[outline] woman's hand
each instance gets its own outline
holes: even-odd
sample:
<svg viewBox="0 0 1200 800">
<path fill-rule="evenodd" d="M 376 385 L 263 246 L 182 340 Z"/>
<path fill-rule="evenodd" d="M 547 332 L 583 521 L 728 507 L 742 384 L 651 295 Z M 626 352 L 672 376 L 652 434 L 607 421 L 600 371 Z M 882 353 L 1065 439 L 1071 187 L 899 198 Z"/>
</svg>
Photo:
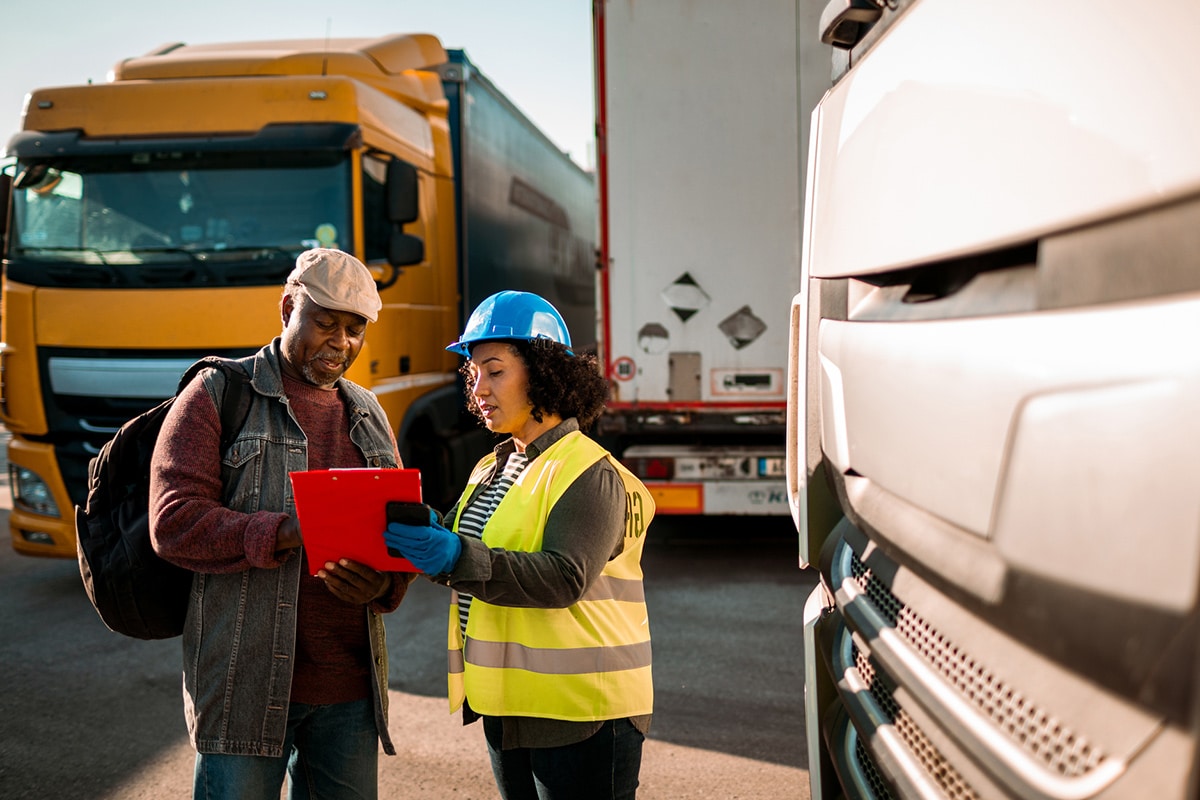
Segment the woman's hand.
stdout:
<svg viewBox="0 0 1200 800">
<path fill-rule="evenodd" d="M 427 575 L 447 574 L 452 571 L 461 554 L 462 546 L 459 536 L 441 525 L 436 512 L 429 509 L 429 525 L 412 525 L 395 522 L 390 522 L 382 535 L 390 551 L 395 550 Z"/>
<path fill-rule="evenodd" d="M 348 559 L 342 559 L 337 562 L 326 562 L 323 569 L 318 570 L 317 576 L 325 581 L 327 588 L 337 597 L 346 602 L 358 605 L 365 605 L 381 597 L 391 589 L 392 577 L 390 573 L 379 572 L 370 567 Z"/>
</svg>

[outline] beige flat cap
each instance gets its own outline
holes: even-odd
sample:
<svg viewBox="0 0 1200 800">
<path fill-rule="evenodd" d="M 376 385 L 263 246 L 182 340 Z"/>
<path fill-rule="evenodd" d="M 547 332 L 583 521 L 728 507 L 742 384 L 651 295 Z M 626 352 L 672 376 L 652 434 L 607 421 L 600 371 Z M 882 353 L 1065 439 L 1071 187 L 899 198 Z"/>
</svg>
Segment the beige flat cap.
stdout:
<svg viewBox="0 0 1200 800">
<path fill-rule="evenodd" d="M 375 282 L 366 266 L 356 258 L 340 250 L 321 248 L 314 248 L 301 253 L 296 262 L 296 266 L 287 279 L 287 283 L 302 285 L 312 300 L 324 308 L 357 314 L 372 322 L 376 322 L 382 305 Z"/>
</svg>

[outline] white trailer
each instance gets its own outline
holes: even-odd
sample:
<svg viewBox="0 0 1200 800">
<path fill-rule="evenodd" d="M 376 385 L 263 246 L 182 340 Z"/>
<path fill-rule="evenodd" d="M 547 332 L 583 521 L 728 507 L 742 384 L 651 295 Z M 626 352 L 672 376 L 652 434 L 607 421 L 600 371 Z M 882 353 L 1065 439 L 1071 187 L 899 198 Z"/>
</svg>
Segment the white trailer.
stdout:
<svg viewBox="0 0 1200 800">
<path fill-rule="evenodd" d="M 614 389 L 608 411 L 598 425 L 597 434 L 653 491 L 660 514 L 788 514 L 784 468 L 789 298 L 799 290 L 799 260 L 808 113 L 829 81 L 828 56 L 815 39 L 820 4 L 811 0 L 757 0 L 751 6 L 719 0 L 594 0 L 595 30 L 598 188 L 600 207 L 600 357 Z M 797 42 L 809 42 L 810 62 L 803 65 Z"/>
</svg>

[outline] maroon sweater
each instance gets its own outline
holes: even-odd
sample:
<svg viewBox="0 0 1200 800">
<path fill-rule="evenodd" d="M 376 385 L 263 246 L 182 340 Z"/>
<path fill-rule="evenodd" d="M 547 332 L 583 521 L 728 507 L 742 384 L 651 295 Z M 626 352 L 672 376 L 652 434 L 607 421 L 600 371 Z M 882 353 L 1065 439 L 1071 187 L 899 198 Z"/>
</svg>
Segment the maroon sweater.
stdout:
<svg viewBox="0 0 1200 800">
<path fill-rule="evenodd" d="M 151 492 L 156 545 L 160 553 L 173 562 L 199 572 L 234 572 L 251 567 L 272 568 L 282 563 L 274 554 L 276 531 L 288 514 L 266 511 L 243 514 L 223 507 L 219 457 L 220 423 L 218 412 L 200 381 L 193 381 L 180 395 L 160 434 Z M 307 566 L 303 569 L 297 604 L 297 638 L 291 695 L 291 701 L 325 705 L 371 697 L 371 661 L 366 614 L 363 607 L 342 602 L 330 593 L 320 578 L 309 576 Z M 308 440 L 308 469 L 366 466 L 364 458 L 349 438 L 349 418 L 336 388 L 323 389 L 284 376 L 284 385 L 291 407 Z M 371 604 L 380 613 L 396 609 L 406 590 L 409 576 L 394 576 L 392 593 Z"/>
</svg>

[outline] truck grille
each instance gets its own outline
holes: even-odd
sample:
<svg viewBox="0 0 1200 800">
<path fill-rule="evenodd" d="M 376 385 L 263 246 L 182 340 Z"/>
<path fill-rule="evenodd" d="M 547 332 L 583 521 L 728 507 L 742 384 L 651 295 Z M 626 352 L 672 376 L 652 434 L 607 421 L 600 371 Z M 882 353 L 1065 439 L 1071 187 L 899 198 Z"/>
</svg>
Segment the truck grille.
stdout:
<svg viewBox="0 0 1200 800">
<path fill-rule="evenodd" d="M 154 406 L 175 391 L 179 377 L 191 363 L 209 354 L 235 358 L 252 354 L 256 349 L 220 349 L 211 351 L 129 350 L 38 347 L 38 354 L 42 401 L 49 431 L 43 439 L 53 445 L 65 488 L 72 503 L 81 506 L 86 503 L 89 462 L 122 424 Z M 134 389 L 147 386 L 147 381 L 159 384 L 153 389 Z"/>
<path fill-rule="evenodd" d="M 855 647 L 853 651 L 855 666 L 863 682 L 868 685 L 871 695 L 893 724 L 901 737 L 925 770 L 937 783 L 949 800 L 978 800 L 979 796 L 945 758 L 901 707 L 894 701 L 893 693 L 876 678 L 874 667 L 867 656 Z"/>
<path fill-rule="evenodd" d="M 1064 777 L 1076 778 L 1087 774 L 1104 762 L 1106 755 L 1081 735 L 1071 729 L 948 639 L 901 601 L 853 553 L 851 561 L 852 578 L 882 614 L 925 661 L 954 686 L 1016 743 L 1052 771 Z"/>
<path fill-rule="evenodd" d="M 888 783 L 879 772 L 868 750 L 862 743 L 861 738 L 856 737 L 854 752 L 856 762 L 867 782 L 875 800 L 896 800 Z"/>
</svg>

